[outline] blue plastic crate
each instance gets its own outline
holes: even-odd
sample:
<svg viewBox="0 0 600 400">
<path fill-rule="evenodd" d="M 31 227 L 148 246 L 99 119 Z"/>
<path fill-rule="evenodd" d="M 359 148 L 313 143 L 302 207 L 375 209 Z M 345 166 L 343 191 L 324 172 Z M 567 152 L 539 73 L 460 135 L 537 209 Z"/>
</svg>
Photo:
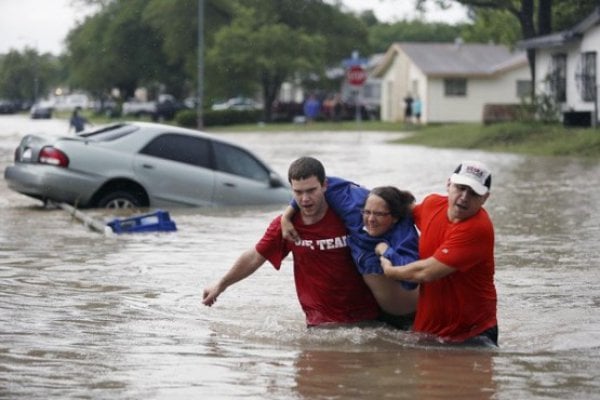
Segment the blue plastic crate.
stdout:
<svg viewBox="0 0 600 400">
<path fill-rule="evenodd" d="M 171 220 L 168 212 L 161 210 L 157 210 L 157 211 L 150 213 L 131 217 L 123 219 L 114 219 L 106 224 L 117 234 L 143 232 L 160 232 L 175 231 L 177 230 L 175 222 Z"/>
</svg>

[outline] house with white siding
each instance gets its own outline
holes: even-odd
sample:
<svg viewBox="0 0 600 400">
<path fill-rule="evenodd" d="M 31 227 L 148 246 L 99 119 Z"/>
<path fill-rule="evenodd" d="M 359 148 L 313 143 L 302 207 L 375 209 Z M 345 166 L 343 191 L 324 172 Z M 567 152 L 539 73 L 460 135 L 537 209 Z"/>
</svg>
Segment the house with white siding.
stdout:
<svg viewBox="0 0 600 400">
<path fill-rule="evenodd" d="M 600 50 L 600 8 L 597 8 L 586 18 L 570 29 L 563 31 L 522 41 L 518 44 L 520 48 L 535 50 L 535 88 L 538 95 L 549 95 L 556 102 L 563 121 L 566 125 L 580 125 L 584 126 L 597 125 L 598 119 L 598 109 L 597 86 L 598 68 L 597 55 Z"/>
<path fill-rule="evenodd" d="M 524 52 L 513 53 L 506 47 L 501 45 L 464 43 L 458 39 L 455 43 L 425 43 L 401 42 L 391 45 L 377 68 L 373 71 L 373 75 L 381 79 L 381 120 L 395 122 L 404 119 L 404 98 L 410 94 L 413 98 L 418 96 L 422 103 L 422 112 L 421 121 L 425 123 L 452 122 L 477 122 L 482 120 L 484 105 L 489 104 L 520 104 L 522 97 L 530 95 L 531 82 L 529 65 Z"/>
</svg>

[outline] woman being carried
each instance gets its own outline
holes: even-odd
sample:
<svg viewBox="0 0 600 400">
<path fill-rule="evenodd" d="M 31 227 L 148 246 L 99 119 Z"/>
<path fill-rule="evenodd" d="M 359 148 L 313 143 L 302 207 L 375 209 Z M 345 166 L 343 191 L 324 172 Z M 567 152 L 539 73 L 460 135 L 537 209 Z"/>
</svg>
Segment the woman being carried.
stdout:
<svg viewBox="0 0 600 400">
<path fill-rule="evenodd" d="M 369 190 L 354 183 L 340 178 L 328 177 L 325 195 L 328 204 L 343 220 L 349 232 L 348 244 L 357 267 L 384 313 L 384 320 L 391 323 L 389 316 L 404 316 L 410 318 L 415 311 L 418 294 L 417 285 L 411 282 L 397 281 L 387 278 L 383 273 L 379 259 L 374 250 L 377 245 L 385 247 L 385 254 L 395 266 L 402 266 L 418 259 L 418 234 L 413 223 L 411 210 L 416 198 L 409 192 L 403 191 L 391 186 L 383 186 Z M 295 211 L 296 204 L 292 202 L 290 207 L 285 211 L 281 222 L 284 236 L 296 240 L 300 239 L 296 233 L 291 222 L 291 216 Z"/>
</svg>

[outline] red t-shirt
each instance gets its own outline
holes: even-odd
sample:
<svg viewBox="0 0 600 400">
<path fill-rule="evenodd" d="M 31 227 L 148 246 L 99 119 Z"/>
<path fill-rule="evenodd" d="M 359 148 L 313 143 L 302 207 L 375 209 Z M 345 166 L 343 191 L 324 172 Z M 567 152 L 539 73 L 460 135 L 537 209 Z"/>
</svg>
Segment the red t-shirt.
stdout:
<svg viewBox="0 0 600 400">
<path fill-rule="evenodd" d="M 454 273 L 438 280 L 421 284 L 417 312 L 413 330 L 433 334 L 449 341 L 460 342 L 478 335 L 497 324 L 496 310 L 497 300 L 494 282 L 494 232 L 492 223 L 486 211 L 482 209 L 475 215 L 467 220 L 452 224 L 447 218 L 448 200 L 447 196 L 431 195 L 415 208 L 414 213 L 415 222 L 421 233 L 419 245 L 419 258 L 424 259 L 432 256 L 441 262 L 456 269 Z"/>
<path fill-rule="evenodd" d="M 313 225 L 305 225 L 298 212 L 294 217 L 293 223 L 302 240 L 296 244 L 282 238 L 279 216 L 273 220 L 262 238 L 256 245 L 256 250 L 272 264 L 276 269 L 280 268 L 282 261 L 291 250 L 293 254 L 294 273 L 297 295 L 309 326 L 330 323 L 351 323 L 376 319 L 380 312 L 378 305 L 353 263 L 347 243 L 347 232 L 342 220 L 329 208 L 323 219 Z"/>
</svg>

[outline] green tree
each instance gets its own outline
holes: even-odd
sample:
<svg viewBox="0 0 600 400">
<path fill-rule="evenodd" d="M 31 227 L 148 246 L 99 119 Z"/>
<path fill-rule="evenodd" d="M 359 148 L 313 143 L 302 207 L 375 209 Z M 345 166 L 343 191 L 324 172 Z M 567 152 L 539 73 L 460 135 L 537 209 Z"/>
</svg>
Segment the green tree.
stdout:
<svg viewBox="0 0 600 400">
<path fill-rule="evenodd" d="M 380 22 L 374 13 L 373 10 L 365 10 L 358 15 L 358 18 L 369 28 L 370 28 L 379 24 L 380 24 Z"/>
<path fill-rule="evenodd" d="M 343 58 L 348 58 L 354 49 L 366 55 L 369 51 L 367 26 L 360 19 L 320 0 L 207 0 L 203 28 L 206 46 L 205 93 L 211 97 L 226 97 L 239 94 L 253 95 L 260 87 L 267 102 L 277 93 L 282 79 L 322 83 L 326 66 L 337 66 Z M 193 0 L 79 0 L 98 6 L 100 11 L 71 32 L 68 38 L 69 64 L 73 84 L 96 92 L 117 86 L 128 97 L 137 86 L 165 88 L 175 95 L 191 93 L 197 85 L 198 59 L 198 0 Z M 239 65 L 245 66 L 242 73 Z"/>
<path fill-rule="evenodd" d="M 460 36 L 463 25 L 453 25 L 442 23 L 429 23 L 419 20 L 412 20 L 410 21 L 401 21 L 391 24 L 384 23 L 372 26 L 369 30 L 369 40 L 371 48 L 374 52 L 384 52 L 393 42 L 451 42 Z"/>
<path fill-rule="evenodd" d="M 27 48 L 22 52 L 12 50 L 0 58 L 0 97 L 23 101 L 35 101 L 39 98 L 47 95 L 50 89 L 58 80 L 60 73 L 60 64 L 57 58 L 48 53 L 40 54 L 35 49 Z"/>
<path fill-rule="evenodd" d="M 152 0 L 144 10 L 143 19 L 156 30 L 162 39 L 162 52 L 166 58 L 167 64 L 172 68 L 178 69 L 178 73 L 170 73 L 167 77 L 167 85 L 180 88 L 173 93 L 179 96 L 178 92 L 193 93 L 197 87 L 198 69 L 198 0 L 180 0 L 176 2 L 169 0 Z M 210 48 L 213 43 L 213 37 L 216 31 L 229 24 L 233 17 L 233 11 L 235 4 L 235 0 L 207 0 L 205 5 L 203 26 L 202 27 L 205 38 L 205 48 Z M 220 95 L 219 90 L 212 85 L 208 85 L 208 93 L 210 97 Z M 214 71 L 208 70 L 206 75 L 211 77 Z"/>
<path fill-rule="evenodd" d="M 65 60 L 69 73 L 67 80 L 70 86 L 90 91 L 98 96 L 119 86 L 117 76 L 111 72 L 110 54 L 110 48 L 105 42 L 104 33 L 108 28 L 110 21 L 109 15 L 105 13 L 100 13 L 90 17 L 82 24 L 70 31 L 66 39 L 67 47 L 67 53 Z"/>
<path fill-rule="evenodd" d="M 568 0 L 554 0 L 552 8 L 552 31 L 559 31 L 571 28 L 593 12 L 596 7 L 600 6 L 600 2 L 597 0 L 580 0 L 576 1 Z"/>
<path fill-rule="evenodd" d="M 284 80 L 307 74 L 324 66 L 325 41 L 322 36 L 308 33 L 301 29 L 293 29 L 287 25 L 277 22 L 275 18 L 255 9 L 238 6 L 235 17 L 230 26 L 223 28 L 216 34 L 214 45 L 208 53 L 208 59 L 216 73 L 213 79 L 229 90 L 243 93 L 254 90 L 260 84 L 264 101 L 265 120 L 271 121 L 271 105 L 275 99 Z"/>
<path fill-rule="evenodd" d="M 67 41 L 72 84 L 90 90 L 95 93 L 107 91 L 114 87 L 119 88 L 125 97 L 130 97 L 138 86 L 145 86 L 156 91 L 165 90 L 179 97 L 192 92 L 196 86 L 198 63 L 198 0 L 180 0 L 175 2 L 170 0 L 80 0 L 81 3 L 91 4 L 99 7 L 99 12 L 69 33 Z M 214 32 L 230 22 L 232 5 L 237 0 L 206 0 L 204 29 L 208 47 L 211 43 Z"/>
<path fill-rule="evenodd" d="M 147 4 L 147 0 L 115 0 L 74 30 L 66 37 L 69 54 L 69 66 L 73 84 L 96 93 L 114 87 L 119 88 L 125 97 L 130 97 L 138 86 L 155 87 L 170 71 L 162 53 L 162 38 L 143 20 L 143 12 Z"/>
<path fill-rule="evenodd" d="M 301 29 L 308 33 L 321 35 L 325 41 L 327 49 L 323 57 L 325 65 L 337 64 L 341 60 L 349 57 L 354 50 L 362 54 L 368 54 L 370 50 L 368 42 L 368 30 L 366 24 L 358 17 L 351 13 L 343 13 L 339 8 L 325 3 L 321 0 L 239 0 L 240 4 L 250 4 L 261 13 L 268 13 L 278 22 L 282 23 L 296 30 Z"/>
<path fill-rule="evenodd" d="M 476 12 L 474 19 L 472 24 L 465 24 L 462 29 L 460 35 L 466 42 L 475 42 L 482 43 L 491 42 L 505 45 L 512 48 L 521 37 L 519 30 L 519 24 L 513 15 L 504 10 L 489 10 L 483 9 Z"/>
</svg>

